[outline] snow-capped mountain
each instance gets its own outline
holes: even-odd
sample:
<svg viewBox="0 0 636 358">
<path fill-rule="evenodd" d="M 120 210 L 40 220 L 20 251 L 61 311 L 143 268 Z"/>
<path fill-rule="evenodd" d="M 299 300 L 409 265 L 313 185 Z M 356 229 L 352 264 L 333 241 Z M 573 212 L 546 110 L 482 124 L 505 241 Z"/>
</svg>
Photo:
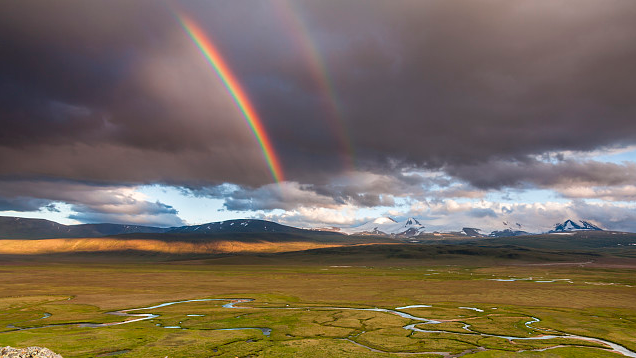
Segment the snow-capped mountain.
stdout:
<svg viewBox="0 0 636 358">
<path fill-rule="evenodd" d="M 496 230 L 491 232 L 488 236 L 491 237 L 510 237 L 514 236 L 531 235 L 531 233 L 525 231 L 519 230 L 514 230 L 507 228 L 503 230 Z"/>
<path fill-rule="evenodd" d="M 522 230 L 524 229 L 524 225 L 520 224 L 521 223 L 515 222 L 504 221 L 502 222 L 506 230 L 507 229 L 508 229 L 512 231 L 518 230 Z"/>
<path fill-rule="evenodd" d="M 118 235 L 147 234 L 167 234 L 186 235 L 249 234 L 259 235 L 264 234 L 295 234 L 338 235 L 337 233 L 327 232 L 317 232 L 279 224 L 274 222 L 255 219 L 243 219 L 214 222 L 198 225 L 165 228 L 134 225 L 116 224 L 92 224 L 64 225 L 48 220 L 0 216 L 0 239 L 38 239 L 61 238 L 80 238 L 101 237 Z"/>
<path fill-rule="evenodd" d="M 481 229 L 477 228 L 468 227 L 464 227 L 462 230 L 462 233 L 470 237 L 483 237 L 484 235 L 480 233 Z"/>
<path fill-rule="evenodd" d="M 601 228 L 587 221 L 581 220 L 577 223 L 569 219 L 564 222 L 555 224 L 555 228 L 548 232 L 553 233 L 574 231 L 604 231 Z"/>
<path fill-rule="evenodd" d="M 577 231 L 603 231 L 603 229 L 594 224 L 584 220 L 579 220 L 577 221 L 569 219 L 561 223 L 556 223 L 553 229 L 539 228 L 529 229 L 524 225 L 517 223 L 503 222 L 504 228 L 503 230 L 494 230 L 487 236 L 492 237 L 507 237 L 525 235 L 530 235 L 542 233 L 557 233 Z"/>
<path fill-rule="evenodd" d="M 513 222 L 503 221 L 504 229 L 500 230 L 494 230 L 487 236 L 492 237 L 508 237 L 526 235 L 530 235 L 533 233 L 528 231 L 523 225 L 517 222 Z M 539 233 L 540 231 L 534 231 Z"/>
<path fill-rule="evenodd" d="M 344 228 L 342 231 L 349 234 L 363 234 L 407 236 L 409 237 L 416 236 L 425 231 L 425 227 L 416 218 L 409 218 L 399 222 L 391 218 L 386 217 L 382 217 L 356 227 Z"/>
<path fill-rule="evenodd" d="M 167 232 L 169 233 L 182 234 L 210 234 L 233 233 L 279 233 L 283 232 L 290 233 L 299 233 L 305 231 L 305 230 L 268 221 L 255 219 L 239 219 L 237 220 L 230 220 L 218 222 L 213 222 L 197 225 L 169 228 Z"/>
</svg>

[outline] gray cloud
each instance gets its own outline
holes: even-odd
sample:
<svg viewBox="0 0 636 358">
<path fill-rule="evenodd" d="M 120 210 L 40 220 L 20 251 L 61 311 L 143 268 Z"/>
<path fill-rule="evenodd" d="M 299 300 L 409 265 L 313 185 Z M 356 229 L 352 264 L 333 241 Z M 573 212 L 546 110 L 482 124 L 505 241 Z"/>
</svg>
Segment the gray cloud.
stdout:
<svg viewBox="0 0 636 358">
<path fill-rule="evenodd" d="M 227 185 L 222 185 L 211 187 L 182 187 L 183 193 L 199 197 L 208 197 L 226 200 L 224 205 L 226 209 L 239 211 L 254 210 L 271 210 L 276 209 L 291 210 L 303 207 L 320 207 L 333 209 L 345 205 L 360 207 L 393 206 L 397 197 L 423 197 L 430 192 L 426 190 L 435 184 L 446 183 L 445 179 L 435 176 L 425 177 L 420 174 L 398 175 L 393 176 L 375 174 L 368 172 L 356 172 L 343 176 L 335 177 L 330 183 L 319 185 L 288 182 L 276 185 L 272 184 L 254 188 L 245 186 Z M 453 192 L 458 196 L 471 196 L 470 192 Z"/>
<path fill-rule="evenodd" d="M 471 226 L 481 229 L 486 232 L 508 228 L 538 233 L 554 229 L 556 223 L 561 223 L 567 219 L 578 220 L 582 219 L 590 221 L 606 229 L 632 232 L 636 231 L 636 207 L 632 205 L 619 205 L 603 203 L 587 203 L 581 200 L 575 200 L 563 203 L 552 202 L 538 203 L 502 203 L 487 201 L 482 201 L 478 203 L 462 203 L 451 200 L 446 200 L 438 203 L 422 202 L 414 204 L 408 211 L 401 214 L 406 217 L 413 216 L 421 218 L 423 223 L 431 230 L 459 230 L 463 227 Z"/>
<path fill-rule="evenodd" d="M 636 186 L 632 185 L 622 185 L 624 186 L 608 187 L 600 187 L 596 186 L 590 187 L 574 187 L 559 189 L 558 192 L 564 197 L 572 199 L 600 199 L 606 201 L 622 201 L 631 202 L 636 201 Z"/>
<path fill-rule="evenodd" d="M 612 230 L 632 232 L 636 232 L 636 209 L 632 206 L 619 206 L 608 204 L 589 204 L 578 200 L 575 205 L 577 214 L 582 218 L 586 218 L 598 223 L 603 227 Z"/>
<path fill-rule="evenodd" d="M 485 189 L 500 189 L 506 187 L 542 187 L 540 188 L 583 186 L 611 186 L 631 184 L 636 181 L 636 164 L 630 162 L 621 164 L 601 162 L 591 160 L 583 161 L 576 161 L 566 160 L 555 163 L 526 158 L 524 161 L 506 161 L 502 160 L 486 162 L 475 165 L 449 166 L 444 169 L 448 174 L 467 182 L 478 188 Z"/>
<path fill-rule="evenodd" d="M 577 220 L 582 219 L 590 221 L 606 229 L 611 230 L 636 232 L 636 207 L 632 205 L 623 205 L 588 203 L 578 200 L 567 202 L 523 203 L 504 203 L 487 201 L 473 202 L 460 202 L 448 199 L 443 201 L 431 202 L 421 201 L 413 203 L 409 210 L 403 211 L 392 210 L 384 215 L 399 218 L 416 217 L 430 231 L 458 231 L 465 227 L 475 227 L 486 233 L 507 228 L 537 233 L 545 232 L 554 229 L 555 225 L 568 219 Z M 260 214 L 258 217 L 298 226 L 326 227 L 331 226 L 355 226 L 374 219 L 374 217 L 358 218 L 355 214 L 355 208 L 343 207 L 336 210 L 321 208 L 302 208 L 281 213 Z"/>
<path fill-rule="evenodd" d="M 360 169 L 380 172 L 409 167 L 430 168 L 459 165 L 479 165 L 494 158 L 508 160 L 553 150 L 589 150 L 606 145 L 636 141 L 635 105 L 631 99 L 635 91 L 636 49 L 634 42 L 636 5 L 630 2 L 569 1 L 481 1 L 465 4 L 445 1 L 349 2 L 297 2 L 298 14 L 307 26 L 312 41 L 323 58 L 341 107 L 340 124 L 350 135 Z M 47 175 L 79 180 L 103 180 L 115 182 L 230 183 L 261 185 L 271 181 L 257 145 L 215 75 L 179 27 L 170 9 L 153 2 L 102 2 L 60 1 L 43 11 L 39 1 L 2 4 L 0 34 L 7 54 L 0 64 L 3 81 L 0 91 L 3 132 L 0 159 L 5 163 L 18 156 L 21 166 L 2 166 L 1 175 Z M 342 149 L 325 106 L 325 100 L 298 43 L 281 21 L 278 1 L 269 4 L 180 2 L 177 7 L 195 16 L 214 39 L 249 92 L 268 129 L 290 179 L 303 183 L 324 184 L 342 169 Z M 100 171 L 102 160 L 121 163 Z"/>
<path fill-rule="evenodd" d="M 557 164 L 530 159 L 549 152 L 590 150 L 636 143 L 636 77 L 636 2 L 619 0 L 535 1 L 480 0 L 469 3 L 446 1 L 294 1 L 292 10 L 284 1 L 242 2 L 215 2 L 95 1 L 63 0 L 50 4 L 29 0 L 0 4 L 0 41 L 3 45 L 0 68 L 0 189 L 9 194 L 7 180 L 80 182 L 92 187 L 125 187 L 154 183 L 209 190 L 206 196 L 223 197 L 229 210 L 292 209 L 304 206 L 390 206 L 400 197 L 480 197 L 486 190 L 506 188 L 556 188 L 570 197 L 580 197 L 562 190 L 579 186 L 613 187 L 632 184 L 636 170 L 633 164 L 619 165 L 589 161 L 577 162 L 559 156 Z M 276 192 L 260 147 L 222 83 L 177 22 L 175 12 L 189 13 L 214 41 L 252 101 L 281 160 L 288 182 L 286 191 Z M 106 213 L 79 200 L 67 185 L 59 199 L 26 186 L 19 194 L 6 195 L 0 206 L 23 210 L 46 206 L 46 200 L 65 200 L 84 212 Z M 174 217 L 158 203 L 124 210 Z M 406 176 L 404 172 L 445 171 L 436 177 Z M 238 190 L 213 193 L 223 183 L 238 185 Z M 307 49 L 313 47 L 318 55 L 312 65 Z M 609 198 L 609 194 L 591 193 L 592 197 Z M 347 167 L 348 156 L 352 157 L 355 168 Z"/>
<path fill-rule="evenodd" d="M 326 31 L 357 31 L 362 46 L 339 46 L 340 67 L 335 68 L 343 88 L 341 92 L 350 106 L 354 140 L 363 156 L 378 153 L 369 166 L 373 168 L 381 157 L 388 155 L 408 163 L 432 167 L 443 165 L 478 164 L 492 158 L 509 159 L 559 148 L 590 149 L 604 143 L 634 140 L 635 128 L 631 120 L 635 108 L 628 97 L 636 82 L 623 77 L 634 70 L 635 47 L 629 39 L 636 31 L 633 23 L 627 19 L 635 13 L 636 5 L 623 2 L 603 3 L 584 1 L 574 10 L 569 2 L 487 1 L 468 4 L 445 2 L 417 2 L 368 6 L 358 18 L 370 18 L 376 21 L 346 21 L 347 11 L 339 11 L 341 25 Z M 391 61 L 386 49 L 387 42 L 397 49 L 394 54 L 400 61 Z M 396 30 L 378 34 L 378 22 Z M 345 65 L 357 60 L 356 72 Z M 333 36 L 334 41 L 352 39 Z"/>
<path fill-rule="evenodd" d="M 78 183 L 47 181 L 1 181 L 0 186 L 0 210 L 7 211 L 36 211 L 41 210 L 58 211 L 56 204 L 61 202 L 69 204 L 75 213 L 68 217 L 84 222 L 130 223 L 167 226 L 182 225 L 183 221 L 178 217 L 178 213 L 173 207 L 160 202 L 150 202 L 142 195 L 135 191 L 135 187 L 109 186 L 97 186 Z"/>
<path fill-rule="evenodd" d="M 168 210 L 161 211 L 163 204 L 157 203 L 156 207 L 150 208 L 152 212 L 145 212 L 141 210 L 133 214 L 126 214 L 115 212 L 106 213 L 92 210 L 90 208 L 86 208 L 75 206 L 74 209 L 77 213 L 69 215 L 69 218 L 87 223 L 115 223 L 165 227 L 180 226 L 185 224 L 175 213 Z"/>
<path fill-rule="evenodd" d="M 18 6 L 6 4 L 1 16 L 8 52 L 0 61 L 3 82 L 0 88 L 0 106 L 3 130 L 0 136 L 0 163 L 19 163 L 15 166 L 3 166 L 0 175 L 12 177 L 52 177 L 73 180 L 118 183 L 174 182 L 183 183 L 217 183 L 239 178 L 241 183 L 261 183 L 270 179 L 258 145 L 219 79 L 167 9 L 150 2 L 96 2 L 92 3 L 65 1 L 47 6 L 47 16 L 41 16 L 41 3 L 28 1 Z"/>
<path fill-rule="evenodd" d="M 15 211 L 19 212 L 36 211 L 42 208 L 48 208 L 48 205 L 50 205 L 50 201 L 45 199 L 40 199 L 36 198 L 19 196 L 15 197 L 6 198 L 0 196 L 0 211 Z"/>
</svg>

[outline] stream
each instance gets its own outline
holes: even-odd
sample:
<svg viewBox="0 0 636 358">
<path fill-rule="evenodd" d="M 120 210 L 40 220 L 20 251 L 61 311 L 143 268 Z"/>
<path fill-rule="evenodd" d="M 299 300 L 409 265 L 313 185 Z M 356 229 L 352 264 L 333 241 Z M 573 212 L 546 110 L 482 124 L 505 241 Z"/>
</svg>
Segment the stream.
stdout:
<svg viewBox="0 0 636 358">
<path fill-rule="evenodd" d="M 397 315 L 403 318 L 418 322 L 403 326 L 404 329 L 414 332 L 431 333 L 440 333 L 502 338 L 508 340 L 544 340 L 558 338 L 574 339 L 597 343 L 607 346 L 610 350 L 628 357 L 636 358 L 636 353 L 618 344 L 597 338 L 575 335 L 559 332 L 559 334 L 539 328 L 532 327 L 533 323 L 541 322 L 536 316 L 524 323 L 527 328 L 543 333 L 551 333 L 532 337 L 518 337 L 483 333 L 471 330 L 471 325 L 464 322 L 463 328 L 466 332 L 455 332 L 420 328 L 419 325 L 432 325 L 441 323 L 446 320 L 436 320 L 415 316 L 400 310 L 411 308 L 423 308 L 432 306 L 423 304 L 398 307 L 394 309 L 376 308 L 334 307 L 256 307 L 236 306 L 239 304 L 255 301 L 249 298 L 211 298 L 209 299 L 194 299 L 168 302 L 152 306 L 126 309 L 105 313 L 107 314 L 130 318 L 122 321 L 105 323 L 65 323 L 23 328 L 13 325 L 27 321 L 22 321 L 7 325 L 12 331 L 25 330 L 30 330 L 49 327 L 72 326 L 87 328 L 95 328 L 113 326 L 148 320 L 160 317 L 157 313 L 128 313 L 133 311 L 150 310 L 173 305 L 192 302 L 227 301 L 222 307 L 229 309 L 264 309 L 287 310 L 346 310 L 379 312 Z M 487 350 L 483 347 L 469 350 L 452 356 L 449 352 L 394 352 L 384 351 L 364 345 L 354 340 L 363 332 L 356 335 L 342 339 L 375 352 L 403 354 L 438 354 L 447 357 L 456 357 L 482 350 Z M 240 330 L 260 330 L 264 336 L 270 336 L 272 329 L 267 327 L 238 327 L 232 328 L 215 329 L 219 331 Z M 157 326 L 168 329 L 185 329 L 180 326 Z M 457 308 L 484 312 L 481 309 L 470 307 L 459 307 Z M 52 315 L 46 312 L 39 320 L 47 319 Z M 533 351 L 542 351 L 553 348 L 559 347 L 540 348 Z M 205 316 L 191 314 L 189 316 Z"/>
</svg>

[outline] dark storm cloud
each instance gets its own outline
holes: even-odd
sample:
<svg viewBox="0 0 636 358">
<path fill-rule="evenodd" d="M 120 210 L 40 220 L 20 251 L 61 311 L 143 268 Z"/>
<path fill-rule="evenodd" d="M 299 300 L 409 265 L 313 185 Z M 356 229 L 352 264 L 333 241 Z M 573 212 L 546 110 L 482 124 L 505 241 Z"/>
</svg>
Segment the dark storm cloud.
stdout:
<svg viewBox="0 0 636 358">
<path fill-rule="evenodd" d="M 290 210 L 304 206 L 308 206 L 334 208 L 345 203 L 338 199 L 317 191 L 313 185 L 299 185 L 296 183 L 287 183 L 279 185 L 268 185 L 257 188 L 244 187 L 238 186 L 228 187 L 224 185 L 215 187 L 209 187 L 194 189 L 183 188 L 184 193 L 199 197 L 203 197 L 223 199 L 225 209 L 238 211 L 261 210 L 270 210 L 277 209 Z"/>
<path fill-rule="evenodd" d="M 4 53 L 0 60 L 0 95 L 2 130 L 0 134 L 0 162 L 15 165 L 3 165 L 0 174 L 15 177 L 50 177 L 113 183 L 154 181 L 186 183 L 217 183 L 234 179 L 243 183 L 260 183 L 269 179 L 262 153 L 225 89 L 168 9 L 155 2 L 63 1 L 49 4 L 28 2 L 2 4 L 0 27 Z"/>
<path fill-rule="evenodd" d="M 636 164 L 632 163 L 617 164 L 594 161 L 576 161 L 566 160 L 555 163 L 545 162 L 532 159 L 528 159 L 524 161 L 493 161 L 476 165 L 455 166 L 444 168 L 448 174 L 467 182 L 480 189 L 500 189 L 506 187 L 524 187 L 561 188 L 575 186 L 614 186 L 632 184 L 636 181 Z"/>
<path fill-rule="evenodd" d="M 199 197 L 205 197 L 221 199 L 225 200 L 224 207 L 229 210 L 271 210 L 275 209 L 292 210 L 302 207 L 317 207 L 334 209 L 344 205 L 360 207 L 391 206 L 395 205 L 395 198 L 408 196 L 421 197 L 429 193 L 426 188 L 446 181 L 436 176 L 426 177 L 418 174 L 400 175 L 392 176 L 358 172 L 336 178 L 329 184 L 323 185 L 288 183 L 282 183 L 278 185 L 269 185 L 256 188 L 232 185 L 221 185 L 213 187 L 191 188 L 182 188 L 184 194 Z M 465 191 L 459 191 L 456 196 L 466 196 Z M 448 196 L 454 195 L 450 192 Z"/>
<path fill-rule="evenodd" d="M 636 5 L 630 2 L 571 2 L 525 1 L 503 2 L 499 1 L 461 2 L 444 1 L 440 2 L 378 2 L 359 10 L 361 15 L 349 20 L 350 9 L 345 4 L 336 12 L 330 12 L 325 2 L 311 3 L 307 12 L 314 21 L 313 25 L 325 34 L 324 47 L 335 53 L 331 62 L 338 89 L 346 109 L 346 120 L 356 147 L 360 165 L 378 171 L 378 163 L 384 163 L 386 171 L 394 168 L 387 159 L 391 158 L 401 164 L 437 168 L 444 165 L 479 164 L 494 159 L 523 159 L 526 155 L 559 149 L 592 149 L 603 144 L 633 142 L 636 137 L 635 107 L 630 98 L 636 87 L 636 79 L 628 74 L 636 71 L 636 47 L 631 39 L 636 33 L 636 26 L 631 19 L 635 13 Z M 337 32 L 352 34 L 346 37 L 338 37 Z"/>
<path fill-rule="evenodd" d="M 345 169 L 343 133 L 348 133 L 359 171 L 391 177 L 405 170 L 440 169 L 479 188 L 496 188 L 526 184 L 549 187 L 569 182 L 624 183 L 634 170 L 593 164 L 561 164 L 555 169 L 527 159 L 549 151 L 584 150 L 636 143 L 636 76 L 636 4 L 632 1 L 535 1 L 364 1 L 295 1 L 295 15 L 307 29 L 307 39 L 283 17 L 285 2 L 243 2 L 237 1 L 160 3 L 153 1 L 35 1 L 3 2 L 0 6 L 0 127 L 0 176 L 25 179 L 50 178 L 106 184 L 166 183 L 179 186 L 202 187 L 231 182 L 252 189 L 272 182 L 258 146 L 222 84 L 177 23 L 175 9 L 192 15 L 213 39 L 251 97 L 282 160 L 287 179 L 310 186 L 313 200 L 318 205 L 353 203 L 366 206 L 391 204 L 392 195 L 405 195 L 404 180 L 399 178 L 400 186 L 337 184 Z M 334 114 L 304 50 L 308 42 L 315 46 L 331 78 L 340 111 Z M 274 208 L 266 188 L 249 190 L 231 199 L 231 208 Z M 416 195 L 428 187 L 417 183 L 408 188 Z M 600 174 L 608 169 L 611 179 Z"/>
</svg>

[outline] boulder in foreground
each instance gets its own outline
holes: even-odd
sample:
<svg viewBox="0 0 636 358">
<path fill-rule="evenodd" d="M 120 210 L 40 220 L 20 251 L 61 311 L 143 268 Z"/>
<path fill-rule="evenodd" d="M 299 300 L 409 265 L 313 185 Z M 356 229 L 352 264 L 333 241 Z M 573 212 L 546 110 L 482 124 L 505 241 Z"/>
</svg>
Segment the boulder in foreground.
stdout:
<svg viewBox="0 0 636 358">
<path fill-rule="evenodd" d="M 39 347 L 13 348 L 8 346 L 0 348 L 0 358 L 63 358 L 61 355 L 57 354 L 46 348 Z"/>
</svg>

